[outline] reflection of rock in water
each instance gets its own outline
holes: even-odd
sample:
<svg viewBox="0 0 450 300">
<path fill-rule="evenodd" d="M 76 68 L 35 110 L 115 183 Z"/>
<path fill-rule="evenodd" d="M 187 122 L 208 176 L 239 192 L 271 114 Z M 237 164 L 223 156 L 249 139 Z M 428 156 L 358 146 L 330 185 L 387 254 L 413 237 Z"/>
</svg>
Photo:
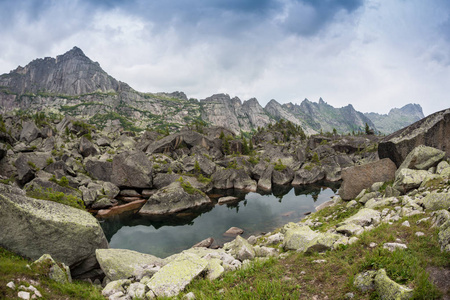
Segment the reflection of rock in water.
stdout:
<svg viewBox="0 0 450 300">
<path fill-rule="evenodd" d="M 177 226 L 192 225 L 194 219 L 202 214 L 210 211 L 215 206 L 205 206 L 205 207 L 183 211 L 179 213 L 169 216 L 147 217 L 136 214 L 123 214 L 111 217 L 100 221 L 100 224 L 108 241 L 124 226 L 128 226 L 130 227 L 142 225 L 147 226 L 151 226 L 157 229 L 164 226 Z"/>
<path fill-rule="evenodd" d="M 332 193 L 336 193 L 340 187 L 341 183 L 340 181 L 336 182 L 335 182 L 321 181 L 323 182 L 319 182 L 312 184 L 296 186 L 294 188 L 294 192 L 296 196 L 303 195 L 311 195 L 315 201 L 317 200 L 318 196 L 321 192 L 321 191 L 326 189 L 329 188 L 334 192 Z"/>
</svg>

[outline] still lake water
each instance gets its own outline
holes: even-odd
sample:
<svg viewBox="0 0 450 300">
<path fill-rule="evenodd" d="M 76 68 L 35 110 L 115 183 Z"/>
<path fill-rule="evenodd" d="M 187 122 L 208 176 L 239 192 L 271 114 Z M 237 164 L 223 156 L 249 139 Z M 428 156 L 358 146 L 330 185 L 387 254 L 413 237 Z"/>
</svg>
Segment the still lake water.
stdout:
<svg viewBox="0 0 450 300">
<path fill-rule="evenodd" d="M 151 219 L 137 215 L 122 215 L 113 217 L 100 222 L 111 248 L 129 249 L 163 258 L 189 248 L 201 240 L 211 237 L 215 240 L 214 244 L 220 245 L 234 238 L 224 236 L 225 231 L 234 226 L 244 230 L 243 238 L 274 230 L 289 222 L 297 222 L 305 217 L 305 213 L 315 211 L 315 207 L 329 200 L 336 194 L 339 184 L 325 183 L 296 187 L 275 187 L 271 193 L 247 193 L 236 190 L 213 190 L 209 195 L 215 204 L 220 196 L 234 196 L 239 198 L 239 202 L 231 204 L 210 206 L 196 211 L 184 212 L 169 218 L 159 219 Z"/>
</svg>

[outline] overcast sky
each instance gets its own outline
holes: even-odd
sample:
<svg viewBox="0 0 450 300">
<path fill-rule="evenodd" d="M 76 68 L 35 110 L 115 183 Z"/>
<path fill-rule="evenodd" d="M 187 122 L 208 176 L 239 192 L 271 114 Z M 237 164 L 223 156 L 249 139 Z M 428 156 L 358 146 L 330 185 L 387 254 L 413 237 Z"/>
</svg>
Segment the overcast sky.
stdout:
<svg viewBox="0 0 450 300">
<path fill-rule="evenodd" d="M 36 58 L 63 54 L 75 46 L 80 47 L 89 58 L 99 62 L 103 69 L 117 79 L 142 92 L 162 92 L 183 91 L 190 97 L 202 99 L 216 93 L 226 93 L 244 100 L 256 97 L 263 106 L 272 98 L 281 103 L 299 103 L 305 98 L 317 102 L 320 97 L 337 108 L 351 103 L 358 111 L 386 113 L 393 107 L 401 107 L 408 103 L 419 103 L 423 108 L 425 115 L 450 107 L 450 1 L 446 0 L 192 0 L 131 0 L 127 1 L 89 0 L 0 0 L 0 74 L 5 73 Z"/>
</svg>

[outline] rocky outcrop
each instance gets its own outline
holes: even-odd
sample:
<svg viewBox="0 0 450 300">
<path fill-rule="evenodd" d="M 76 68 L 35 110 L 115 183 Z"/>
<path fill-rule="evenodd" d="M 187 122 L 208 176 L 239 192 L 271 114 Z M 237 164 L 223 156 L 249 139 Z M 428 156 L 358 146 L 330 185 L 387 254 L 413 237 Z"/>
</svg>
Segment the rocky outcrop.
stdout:
<svg viewBox="0 0 450 300">
<path fill-rule="evenodd" d="M 355 198 L 363 189 L 371 187 L 374 182 L 383 182 L 392 181 L 395 177 L 396 165 L 389 159 L 382 159 L 382 160 L 367 164 L 348 168 L 342 170 L 342 176 L 343 182 L 339 191 L 341 198 L 345 200 L 350 200 Z"/>
<path fill-rule="evenodd" d="M 213 186 L 219 189 L 227 189 L 234 188 L 246 190 L 251 191 L 256 191 L 256 182 L 250 178 L 250 176 L 242 169 L 224 169 L 217 171 L 213 174 L 212 178 Z"/>
<path fill-rule="evenodd" d="M 75 278 L 94 269 L 96 264 L 95 255 L 95 249 L 108 248 L 108 244 L 104 234 L 97 220 L 87 212 L 54 202 L 29 198 L 23 195 L 23 191 L 0 184 L 0 217 L 3 223 L 0 233 L 0 245 L 23 256 L 36 260 L 44 254 L 49 254 L 55 259 L 69 266 Z"/>
<path fill-rule="evenodd" d="M 433 114 L 384 138 L 380 143 L 378 149 L 379 158 L 390 158 L 398 167 L 402 164 L 406 157 L 412 150 L 418 146 L 423 145 L 435 148 L 446 152 L 446 157 L 450 157 L 450 139 L 448 139 L 448 133 L 450 130 L 450 108 Z"/>
</svg>

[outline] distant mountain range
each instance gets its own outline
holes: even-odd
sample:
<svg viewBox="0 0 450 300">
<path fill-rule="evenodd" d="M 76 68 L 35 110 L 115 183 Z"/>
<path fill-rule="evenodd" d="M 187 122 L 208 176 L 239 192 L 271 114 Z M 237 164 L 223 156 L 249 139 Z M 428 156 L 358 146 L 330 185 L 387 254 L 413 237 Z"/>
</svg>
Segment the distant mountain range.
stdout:
<svg viewBox="0 0 450 300">
<path fill-rule="evenodd" d="M 106 73 L 97 62 L 93 62 L 79 48 L 75 48 L 55 58 L 36 59 L 24 67 L 19 67 L 7 74 L 0 75 L 0 114 L 15 110 L 22 110 L 30 112 L 42 111 L 49 113 L 76 116 L 87 118 L 92 123 L 102 127 L 119 124 L 127 130 L 160 129 L 168 128 L 173 130 L 195 122 L 204 122 L 210 125 L 223 126 L 237 133 L 241 130 L 248 132 L 283 118 L 301 126 L 308 135 L 319 132 L 330 132 L 334 129 L 341 133 L 363 130 L 366 123 L 376 131 L 388 134 L 404 127 L 424 117 L 421 106 L 417 104 L 409 104 L 399 109 L 394 107 L 387 115 L 357 112 L 350 104 L 341 108 L 335 108 L 320 99 L 317 104 L 306 99 L 299 105 L 291 103 L 281 104 L 273 99 L 263 108 L 255 98 L 242 102 L 238 97 L 231 98 L 225 94 L 217 94 L 202 100 L 190 99 L 182 92 L 166 93 L 142 93 L 131 88 L 128 84 L 118 81 Z"/>
</svg>

